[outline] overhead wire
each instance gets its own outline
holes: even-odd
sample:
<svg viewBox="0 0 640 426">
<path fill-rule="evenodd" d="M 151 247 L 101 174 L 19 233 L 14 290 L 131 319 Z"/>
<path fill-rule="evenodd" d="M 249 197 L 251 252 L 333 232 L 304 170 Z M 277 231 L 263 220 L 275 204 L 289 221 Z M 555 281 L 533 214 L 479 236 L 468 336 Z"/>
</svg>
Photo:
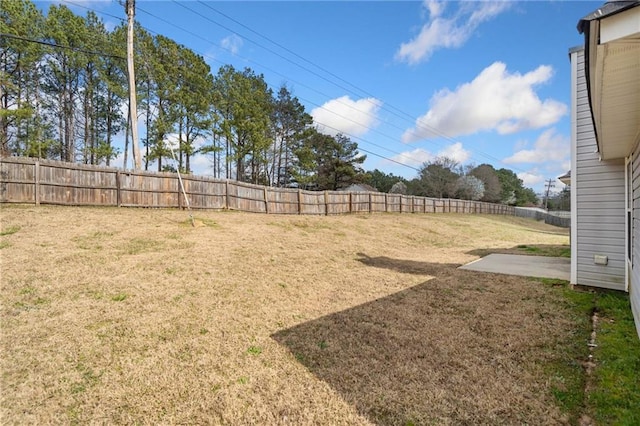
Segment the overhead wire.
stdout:
<svg viewBox="0 0 640 426">
<path fill-rule="evenodd" d="M 172 0 L 177 5 L 232 33 L 242 37 L 248 41 L 289 62 L 341 89 L 357 96 L 363 96 L 354 91 L 332 81 L 312 70 L 247 37 L 238 33 L 232 29 L 186 6 L 182 3 Z M 284 50 L 307 63 L 316 67 L 331 76 L 359 90 L 366 95 L 375 99 L 375 96 L 298 54 L 236 20 L 201 1 L 197 2 Z M 415 120 L 415 124 L 453 143 L 459 142 L 434 127 L 421 123 L 411 115 L 387 103 L 383 103 L 382 108 L 398 116 L 398 114 L 388 110 L 387 105 L 404 115 L 409 122 Z M 191 31 L 176 25 L 170 21 L 154 14 L 138 6 L 136 9 L 175 28 L 201 40 L 215 45 L 232 53 L 230 49 L 226 48 Z M 330 96 L 312 87 L 292 79 L 278 71 L 249 58 L 244 58 L 239 55 L 235 55 L 242 59 L 246 60 L 312 91 L 326 97 Z M 381 132 L 366 124 L 357 122 L 349 117 L 340 116 L 352 122 L 396 142 L 397 138 Z M 62 0 L 63 2 L 75 5 L 75 6 L 123 21 L 126 19 L 104 12 L 95 10 L 68 0 Z M 364 142 L 401 156 L 407 157 L 409 153 L 401 153 L 382 146 L 362 138 L 357 138 Z M 415 170 L 416 168 L 370 151 L 366 151 L 371 154 Z M 359 113 L 367 115 L 377 119 L 378 117 L 365 111 L 358 110 L 338 99 L 337 101 Z M 502 160 L 480 151 L 475 152 L 489 159 L 502 163 Z M 222 64 L 224 63 L 211 55 L 199 53 L 203 56 Z M 321 105 L 304 98 L 299 98 L 308 103 L 321 107 Z M 404 129 L 392 123 L 386 122 L 389 126 L 400 130 Z M 141 27 L 154 34 L 158 33 L 146 27 Z M 321 123 L 316 124 L 329 128 L 336 129 Z M 341 115 L 333 111 L 324 109 L 336 115 Z"/>
<path fill-rule="evenodd" d="M 19 40 L 33 43 L 47 46 L 69 50 L 81 53 L 89 54 L 104 57 L 108 57 L 116 59 L 127 59 L 121 56 L 100 52 L 69 46 L 62 45 L 52 42 L 45 41 L 28 38 L 11 34 L 4 33 L 0 33 L 0 37 L 5 37 Z"/>
<path fill-rule="evenodd" d="M 345 83 L 361 92 L 366 96 L 378 99 L 375 95 L 346 80 L 316 63 L 305 58 L 297 53 L 246 25 L 206 3 L 201 0 L 197 0 L 198 3 L 226 18 L 245 29 L 271 43 L 307 63 L 317 68 L 338 80 Z M 348 92 L 357 96 L 363 96 L 354 91 L 334 82 L 298 63 L 259 43 L 212 19 L 203 15 L 179 2 L 176 0 L 171 1 L 214 24 L 241 37 L 258 46 L 299 67 Z M 457 143 L 458 141 L 436 127 L 421 122 L 410 114 L 384 101 L 382 108 L 390 112 L 400 118 L 406 119 L 413 124 L 420 130 L 426 130 L 452 143 Z M 504 162 L 497 158 L 479 150 L 468 150 L 488 159 L 502 163 Z M 398 126 L 387 123 L 385 123 L 400 130 L 405 130 Z M 403 117 L 398 116 L 399 112 Z"/>
<path fill-rule="evenodd" d="M 136 9 L 175 28 L 206 42 L 213 44 L 232 53 L 231 49 L 226 48 L 191 31 L 178 26 L 168 20 L 158 16 L 138 6 Z M 294 80 L 278 71 L 249 58 L 244 58 L 238 55 L 237 56 L 255 64 L 269 71 L 279 75 L 299 85 L 315 92 L 325 97 L 331 96 L 303 83 Z M 325 109 L 327 111 L 357 125 L 365 128 L 389 139 L 393 141 L 397 138 L 381 132 L 363 123 L 358 122 L 348 117 L 341 116 L 333 110 Z M 191 12 L 237 35 L 235 31 L 227 27 L 199 14 L 191 8 L 187 7 L 180 3 L 173 0 L 173 2 Z M 126 20 L 117 16 L 92 9 L 83 5 L 78 4 L 70 0 L 62 0 L 62 1 L 93 12 L 103 14 L 124 21 Z M 293 64 L 300 66 L 299 64 L 258 43 L 248 38 L 247 40 Z M 398 152 L 366 140 L 362 139 L 362 141 L 397 155 L 406 157 L 408 154 Z M 338 100 L 337 101 L 341 104 L 373 118 L 377 120 L 376 116 L 365 111 L 357 110 L 350 105 Z M 331 84 L 336 84 L 307 68 L 301 67 L 305 70 L 323 79 Z M 212 56 L 201 52 L 196 52 L 206 57 L 219 63 L 225 64 Z M 304 101 L 321 108 L 323 106 L 307 99 L 300 97 Z M 402 165 L 404 164 L 387 157 L 381 156 L 381 157 Z M 386 123 L 399 130 L 405 130 L 394 124 Z M 143 27 L 146 30 L 156 34 L 159 34 L 147 28 Z M 353 92 L 342 86 L 337 86 L 345 90 Z M 325 127 L 332 128 L 324 124 L 317 123 Z"/>
<path fill-rule="evenodd" d="M 176 25 L 167 20 L 156 15 L 144 9 L 137 8 L 142 12 L 154 18 L 173 26 L 175 28 L 183 31 L 208 43 L 215 44 L 221 48 L 231 52 L 231 50 L 222 46 L 217 43 Z M 249 58 L 242 58 L 240 55 L 241 58 L 254 63 L 259 66 L 282 77 L 289 79 L 295 83 L 328 97 L 328 95 L 318 91 L 309 86 L 291 79 L 287 75 L 283 74 L 278 71 Z M 342 117 L 355 124 L 366 128 L 390 139 L 395 142 L 396 138 L 378 131 L 370 127 L 363 123 L 360 123 L 350 118 Z M 362 141 L 401 156 L 407 156 L 407 154 L 398 152 L 374 143 L 364 139 L 361 139 Z M 401 165 L 417 170 L 415 167 L 404 164 L 394 159 L 377 154 L 375 155 Z M 308 103 L 321 107 L 321 105 L 307 99 L 299 98 Z M 216 59 L 205 53 L 194 51 L 205 57 Z M 335 111 L 327 110 L 331 113 L 340 116 Z M 320 123 L 316 123 L 320 125 L 331 128 L 332 127 Z"/>
</svg>

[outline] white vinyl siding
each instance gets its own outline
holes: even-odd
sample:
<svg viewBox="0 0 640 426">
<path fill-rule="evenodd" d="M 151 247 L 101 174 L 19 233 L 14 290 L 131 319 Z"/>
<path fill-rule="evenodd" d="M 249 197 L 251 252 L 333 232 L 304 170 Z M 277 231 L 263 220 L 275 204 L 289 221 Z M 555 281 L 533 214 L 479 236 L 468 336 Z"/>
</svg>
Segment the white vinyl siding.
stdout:
<svg viewBox="0 0 640 426">
<path fill-rule="evenodd" d="M 576 144 L 573 151 L 575 156 L 575 170 L 572 170 L 572 191 L 576 191 L 575 226 L 571 231 L 575 232 L 574 259 L 576 266 L 575 284 L 621 290 L 625 289 L 625 160 L 600 161 L 589 107 L 586 83 L 584 72 L 584 50 L 572 52 L 571 59 L 577 62 L 577 66 L 572 68 L 577 73 L 572 77 L 575 103 L 574 121 L 576 127 L 573 134 Z M 608 265 L 595 265 L 594 255 L 603 255 L 608 257 Z"/>
</svg>

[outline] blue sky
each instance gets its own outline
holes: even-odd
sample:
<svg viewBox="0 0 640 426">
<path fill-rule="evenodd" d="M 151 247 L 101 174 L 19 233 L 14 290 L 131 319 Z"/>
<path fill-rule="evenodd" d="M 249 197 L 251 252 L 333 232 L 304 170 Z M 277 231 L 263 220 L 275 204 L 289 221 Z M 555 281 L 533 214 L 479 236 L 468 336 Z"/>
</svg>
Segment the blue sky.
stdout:
<svg viewBox="0 0 640 426">
<path fill-rule="evenodd" d="M 344 132 L 370 153 L 363 167 L 412 178 L 417 174 L 415 168 L 439 155 L 448 155 L 463 164 L 489 164 L 514 170 L 528 186 L 542 192 L 545 180 L 558 177 L 570 169 L 570 67 L 567 50 L 584 42 L 576 27 L 577 21 L 601 5 L 601 1 L 467 1 L 463 2 L 361 1 L 333 2 L 317 1 L 137 1 L 137 21 L 147 29 L 169 37 L 204 56 L 215 74 L 223 63 L 239 68 L 249 67 L 261 74 L 275 91 L 285 82 L 314 118 L 318 127 L 328 133 Z M 124 9 L 117 1 L 57 0 L 82 16 L 91 8 L 112 28 L 119 22 L 112 15 L 125 17 Z M 211 174 L 208 158 L 193 159 L 196 174 Z M 44 9 L 51 3 L 37 2 Z"/>
</svg>

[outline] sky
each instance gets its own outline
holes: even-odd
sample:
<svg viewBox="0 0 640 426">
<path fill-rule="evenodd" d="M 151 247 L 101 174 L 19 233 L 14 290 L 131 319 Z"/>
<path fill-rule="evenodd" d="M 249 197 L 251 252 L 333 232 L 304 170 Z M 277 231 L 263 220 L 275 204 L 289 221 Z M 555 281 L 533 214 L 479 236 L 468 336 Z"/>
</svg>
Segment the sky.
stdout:
<svg viewBox="0 0 640 426">
<path fill-rule="evenodd" d="M 604 1 L 285 1 L 260 1 L 136 0 L 136 21 L 153 33 L 162 34 L 202 55 L 215 74 L 222 65 L 231 64 L 237 69 L 248 67 L 260 74 L 274 91 L 285 83 L 312 116 L 320 131 L 331 134 L 343 133 L 358 143 L 362 153 L 367 155 L 364 170 L 379 170 L 412 179 L 421 165 L 439 156 L 447 156 L 465 165 L 486 163 L 515 171 L 525 185 L 541 193 L 547 179 L 554 179 L 556 191 L 565 186 L 555 179 L 570 170 L 570 67 L 568 49 L 583 44 L 583 36 L 576 31 L 577 20 L 598 8 Z M 111 30 L 127 16 L 118 0 L 54 0 L 81 15 L 93 9 Z M 195 174 L 212 175 L 210 159 L 200 155 L 191 161 Z M 35 2 L 46 11 L 51 2 Z"/>
</svg>

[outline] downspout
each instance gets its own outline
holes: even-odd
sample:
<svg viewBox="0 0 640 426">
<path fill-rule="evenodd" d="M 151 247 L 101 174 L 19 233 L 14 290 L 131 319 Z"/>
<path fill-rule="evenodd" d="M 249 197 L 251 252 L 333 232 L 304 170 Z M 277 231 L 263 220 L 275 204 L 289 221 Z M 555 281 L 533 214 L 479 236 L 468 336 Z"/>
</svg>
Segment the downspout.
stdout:
<svg viewBox="0 0 640 426">
<path fill-rule="evenodd" d="M 571 250 L 570 277 L 570 284 L 574 285 L 578 284 L 577 280 L 578 230 L 577 190 L 579 183 L 579 175 L 577 167 L 577 106 L 578 52 L 573 52 L 570 54 L 571 76 L 571 176 L 571 190 L 570 194 L 571 200 L 570 246 Z"/>
</svg>

